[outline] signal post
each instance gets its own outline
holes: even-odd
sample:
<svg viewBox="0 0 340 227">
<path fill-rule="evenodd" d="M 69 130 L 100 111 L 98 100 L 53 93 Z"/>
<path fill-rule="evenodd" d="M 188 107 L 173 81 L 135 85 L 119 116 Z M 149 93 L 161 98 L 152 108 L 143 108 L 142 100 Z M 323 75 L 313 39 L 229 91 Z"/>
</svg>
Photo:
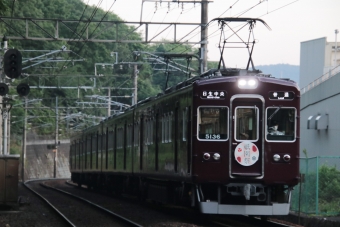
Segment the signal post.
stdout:
<svg viewBox="0 0 340 227">
<path fill-rule="evenodd" d="M 0 153 L 4 159 L 16 156 L 10 155 L 9 148 L 10 141 L 9 140 L 9 132 L 10 126 L 9 122 L 10 112 L 12 105 L 6 97 L 9 91 L 9 85 L 12 79 L 16 79 L 21 76 L 22 68 L 22 55 L 20 51 L 16 49 L 8 49 L 8 41 L 5 35 L 2 40 L 3 42 L 3 48 L 4 54 L 0 58 L 1 62 L 0 67 L 0 106 L 2 118 L 2 121 L 0 121 L 0 134 L 0 138 L 2 138 L 0 145 Z M 22 83 L 17 86 L 17 92 L 19 96 L 24 97 L 28 95 L 30 89 L 27 84 Z M 23 151 L 21 163 L 22 167 L 21 177 L 24 182 L 24 171 L 25 147 L 23 147 Z M 19 160 L 19 156 L 14 158 Z M 22 145 L 26 147 L 26 144 Z"/>
</svg>

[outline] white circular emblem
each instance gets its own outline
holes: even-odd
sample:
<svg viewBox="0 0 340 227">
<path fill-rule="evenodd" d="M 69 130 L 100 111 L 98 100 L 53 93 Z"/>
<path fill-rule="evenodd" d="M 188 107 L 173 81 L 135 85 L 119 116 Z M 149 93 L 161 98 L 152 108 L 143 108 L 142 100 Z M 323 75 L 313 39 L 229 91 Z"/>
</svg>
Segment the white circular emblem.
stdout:
<svg viewBox="0 0 340 227">
<path fill-rule="evenodd" d="M 237 146 L 234 153 L 236 161 L 243 166 L 250 166 L 257 162 L 257 161 L 259 157 L 259 151 L 257 147 L 254 143 L 246 141 L 244 141 Z"/>
</svg>

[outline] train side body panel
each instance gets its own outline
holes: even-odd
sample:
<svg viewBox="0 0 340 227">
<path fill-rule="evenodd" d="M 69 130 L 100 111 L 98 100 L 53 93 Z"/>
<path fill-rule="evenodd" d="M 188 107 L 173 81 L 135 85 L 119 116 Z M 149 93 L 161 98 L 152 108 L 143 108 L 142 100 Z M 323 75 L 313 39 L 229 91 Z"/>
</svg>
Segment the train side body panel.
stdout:
<svg viewBox="0 0 340 227">
<path fill-rule="evenodd" d="M 188 118 L 191 105 L 192 95 L 191 89 L 187 89 L 175 94 L 166 95 L 151 104 L 147 103 L 143 104 L 136 108 L 134 120 L 139 129 L 144 128 L 135 133 L 138 137 L 138 145 L 134 147 L 134 174 L 147 177 L 148 176 L 156 177 L 163 180 L 163 175 L 170 179 L 188 179 L 190 176 L 190 150 L 188 150 L 188 142 L 187 135 L 182 134 L 188 132 Z"/>
</svg>

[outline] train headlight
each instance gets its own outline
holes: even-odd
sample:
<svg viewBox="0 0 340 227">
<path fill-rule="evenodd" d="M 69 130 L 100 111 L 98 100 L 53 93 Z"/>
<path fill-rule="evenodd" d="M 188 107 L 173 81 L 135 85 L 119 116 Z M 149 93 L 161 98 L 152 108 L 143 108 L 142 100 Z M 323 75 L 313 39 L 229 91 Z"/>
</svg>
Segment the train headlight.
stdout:
<svg viewBox="0 0 340 227">
<path fill-rule="evenodd" d="M 276 154 L 273 156 L 273 160 L 277 162 L 280 160 L 280 155 Z"/>
<path fill-rule="evenodd" d="M 256 81 L 253 79 L 249 79 L 251 80 L 247 80 L 249 81 L 247 82 L 250 87 L 254 87 L 256 85 Z"/>
<path fill-rule="evenodd" d="M 203 156 L 204 161 L 205 160 L 209 160 L 210 158 L 210 154 L 208 153 L 204 153 Z"/>
<path fill-rule="evenodd" d="M 255 89 L 257 87 L 258 83 L 258 81 L 254 78 L 242 78 L 238 80 L 238 87 L 242 89 Z"/>
<path fill-rule="evenodd" d="M 215 153 L 214 152 L 213 159 L 217 161 L 218 160 L 220 160 L 220 154 L 219 153 Z"/>
<path fill-rule="evenodd" d="M 242 87 L 246 85 L 247 83 L 248 82 L 244 79 L 240 79 L 238 82 L 239 87 Z"/>
<path fill-rule="evenodd" d="M 291 158 L 290 155 L 286 154 L 283 156 L 283 160 L 286 162 L 289 162 Z"/>
</svg>

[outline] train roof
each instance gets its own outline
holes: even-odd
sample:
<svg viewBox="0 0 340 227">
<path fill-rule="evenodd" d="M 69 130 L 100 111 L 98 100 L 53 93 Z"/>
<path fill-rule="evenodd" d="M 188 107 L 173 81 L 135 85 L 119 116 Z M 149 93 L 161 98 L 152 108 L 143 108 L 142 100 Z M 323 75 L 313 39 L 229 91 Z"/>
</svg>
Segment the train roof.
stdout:
<svg viewBox="0 0 340 227">
<path fill-rule="evenodd" d="M 181 89 L 189 86 L 196 82 L 197 83 L 202 85 L 203 84 L 230 81 L 236 81 L 238 77 L 243 76 L 255 76 L 259 81 L 267 83 L 279 84 L 288 86 L 292 86 L 299 90 L 299 88 L 296 82 L 288 78 L 276 78 L 269 74 L 265 74 L 258 70 L 250 70 L 235 68 L 229 68 L 225 69 L 211 69 L 203 73 L 199 76 L 192 77 L 186 80 L 181 82 L 174 86 L 167 88 L 164 92 L 160 93 L 156 96 L 150 97 L 140 101 L 135 105 L 131 106 L 122 112 L 116 113 L 106 118 L 99 123 L 102 123 L 114 117 L 116 117 L 122 114 L 130 111 L 136 108 L 141 105 L 145 104 L 153 100 Z M 87 128 L 84 130 L 90 131 L 95 129 L 96 125 Z"/>
<path fill-rule="evenodd" d="M 262 82 L 274 83 L 284 85 L 297 87 L 297 89 L 299 89 L 297 83 L 294 81 L 288 78 L 278 78 L 274 77 L 270 74 L 265 74 L 261 72 L 263 71 L 257 70 L 250 70 L 235 68 L 229 68 L 225 69 L 211 69 L 203 73 L 203 74 L 199 77 L 204 79 L 219 78 L 223 78 L 227 77 L 231 80 L 235 80 L 237 77 L 242 76 L 255 76 Z M 205 82 L 210 82 L 209 80 L 205 80 Z M 215 82 L 213 79 L 211 82 Z"/>
</svg>

